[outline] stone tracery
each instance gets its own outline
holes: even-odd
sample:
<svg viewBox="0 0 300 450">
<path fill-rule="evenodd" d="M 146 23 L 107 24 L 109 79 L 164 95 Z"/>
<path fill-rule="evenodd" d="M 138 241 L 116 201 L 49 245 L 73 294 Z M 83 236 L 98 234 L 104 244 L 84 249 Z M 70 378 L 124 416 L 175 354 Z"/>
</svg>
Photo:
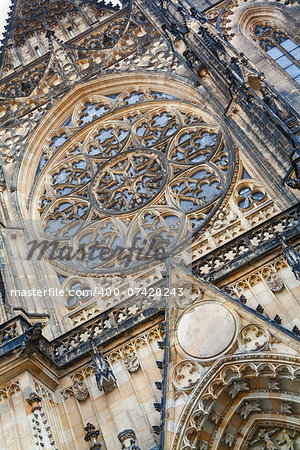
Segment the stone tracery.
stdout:
<svg viewBox="0 0 300 450">
<path fill-rule="evenodd" d="M 283 449 L 298 448 L 299 442 L 299 419 L 298 415 L 299 397 L 297 388 L 299 375 L 299 369 L 298 364 L 294 365 L 294 361 L 286 356 L 271 356 L 264 354 L 253 356 L 244 354 L 232 356 L 216 364 L 213 371 L 209 371 L 196 385 L 189 397 L 186 405 L 182 412 L 171 449 L 191 450 L 195 448 L 207 449 L 212 448 L 224 449 L 228 448 L 261 450 L 265 448 Z M 279 398 L 276 392 L 280 388 L 284 391 Z M 283 406 L 287 403 L 291 406 L 288 410 Z M 236 388 L 239 383 L 241 388 Z"/>
<path fill-rule="evenodd" d="M 76 261 L 66 261 L 71 270 L 98 271 L 103 267 L 115 270 L 128 266 L 128 258 L 136 263 L 142 248 L 151 251 L 155 234 L 160 234 L 168 251 L 190 236 L 193 231 L 206 223 L 221 202 L 229 187 L 233 171 L 233 149 L 224 130 L 208 112 L 184 103 L 178 103 L 167 95 L 170 99 L 154 103 L 158 93 L 151 94 L 152 100 L 149 104 L 143 101 L 145 94 L 149 97 L 149 93 L 137 90 L 123 95 L 126 106 L 111 113 L 112 99 L 106 98 L 106 108 L 102 108 L 103 101 L 97 101 L 95 96 L 75 107 L 73 117 L 66 122 L 78 125 L 69 129 L 64 125 L 58 133 L 49 138 L 39 165 L 39 209 L 42 222 L 40 230 L 46 239 L 70 242 L 77 254 Z M 95 243 L 103 249 L 111 248 L 110 258 L 100 258 L 100 252 L 90 261 L 81 252 L 81 248 L 90 249 Z M 123 249 L 134 248 L 131 255 L 125 253 L 120 257 L 119 248 Z M 140 101 L 139 108 L 132 108 L 136 101 Z M 151 211 L 146 209 L 150 202 L 152 206 Z M 63 257 L 57 263 L 66 263 Z"/>
</svg>

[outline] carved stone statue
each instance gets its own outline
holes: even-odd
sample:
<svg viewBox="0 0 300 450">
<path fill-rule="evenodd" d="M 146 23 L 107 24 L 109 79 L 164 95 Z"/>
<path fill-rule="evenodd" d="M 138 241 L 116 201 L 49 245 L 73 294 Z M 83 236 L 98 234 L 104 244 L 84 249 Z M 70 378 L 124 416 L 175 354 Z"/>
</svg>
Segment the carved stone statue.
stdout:
<svg viewBox="0 0 300 450">
<path fill-rule="evenodd" d="M 240 411 L 240 415 L 245 419 L 253 412 L 259 412 L 262 410 L 258 401 L 253 401 L 251 402 L 245 402 L 243 406 Z"/>
<path fill-rule="evenodd" d="M 239 392 L 249 390 L 249 386 L 248 386 L 247 382 L 243 381 L 238 381 L 240 382 L 234 381 L 228 390 L 228 393 L 232 396 L 230 397 L 235 398 Z"/>
<path fill-rule="evenodd" d="M 116 379 L 111 369 L 106 361 L 99 351 L 97 347 L 93 341 L 91 341 L 94 352 L 93 361 L 95 367 L 96 373 L 95 373 L 97 385 L 99 390 L 103 390 L 106 394 L 112 391 L 116 386 Z"/>
</svg>

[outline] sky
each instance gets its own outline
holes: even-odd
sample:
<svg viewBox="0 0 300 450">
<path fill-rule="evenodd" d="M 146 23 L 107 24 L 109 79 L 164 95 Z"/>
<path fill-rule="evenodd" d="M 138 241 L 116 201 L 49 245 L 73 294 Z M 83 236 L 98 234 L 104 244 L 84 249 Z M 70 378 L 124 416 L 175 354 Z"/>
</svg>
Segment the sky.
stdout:
<svg viewBox="0 0 300 450">
<path fill-rule="evenodd" d="M 10 3 L 11 5 L 11 0 L 0 0 L 0 39 L 2 39 L 2 35 L 4 30 L 4 26 L 6 23 L 7 16 L 9 9 Z"/>
</svg>

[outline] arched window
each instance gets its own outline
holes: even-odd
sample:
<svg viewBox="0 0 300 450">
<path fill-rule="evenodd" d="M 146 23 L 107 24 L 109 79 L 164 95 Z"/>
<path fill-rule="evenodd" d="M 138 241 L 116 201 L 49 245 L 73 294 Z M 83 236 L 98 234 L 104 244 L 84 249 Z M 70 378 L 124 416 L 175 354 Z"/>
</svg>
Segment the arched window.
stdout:
<svg viewBox="0 0 300 450">
<path fill-rule="evenodd" d="M 281 67 L 296 81 L 300 84 L 300 47 L 292 40 L 288 37 L 286 33 L 279 29 L 273 24 L 264 22 L 256 24 L 253 28 L 253 37 L 272 59 Z"/>
</svg>

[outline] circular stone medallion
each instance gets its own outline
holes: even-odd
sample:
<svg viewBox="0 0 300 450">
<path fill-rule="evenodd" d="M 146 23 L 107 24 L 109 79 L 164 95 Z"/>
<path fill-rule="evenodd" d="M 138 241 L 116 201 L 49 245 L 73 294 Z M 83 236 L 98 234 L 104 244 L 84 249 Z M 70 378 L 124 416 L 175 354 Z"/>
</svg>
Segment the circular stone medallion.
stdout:
<svg viewBox="0 0 300 450">
<path fill-rule="evenodd" d="M 266 348 L 268 344 L 269 340 L 269 335 L 268 331 L 258 324 L 249 324 L 244 327 L 241 331 L 238 338 L 238 343 L 239 349 L 245 352 L 258 352 Z"/>
<path fill-rule="evenodd" d="M 227 308 L 219 304 L 213 303 L 203 303 L 183 313 L 179 320 L 177 334 L 179 344 L 185 353 L 193 357 L 201 359 L 209 359 L 214 358 L 225 351 L 232 343 L 235 337 L 236 331 L 236 325 L 234 317 Z"/>
<path fill-rule="evenodd" d="M 102 166 L 96 174 L 91 186 L 91 196 L 94 206 L 103 212 L 119 214 L 130 212 L 150 202 L 160 191 L 164 185 L 167 177 L 167 172 L 162 155 L 155 151 L 139 150 L 131 150 L 116 156 Z"/>
</svg>

